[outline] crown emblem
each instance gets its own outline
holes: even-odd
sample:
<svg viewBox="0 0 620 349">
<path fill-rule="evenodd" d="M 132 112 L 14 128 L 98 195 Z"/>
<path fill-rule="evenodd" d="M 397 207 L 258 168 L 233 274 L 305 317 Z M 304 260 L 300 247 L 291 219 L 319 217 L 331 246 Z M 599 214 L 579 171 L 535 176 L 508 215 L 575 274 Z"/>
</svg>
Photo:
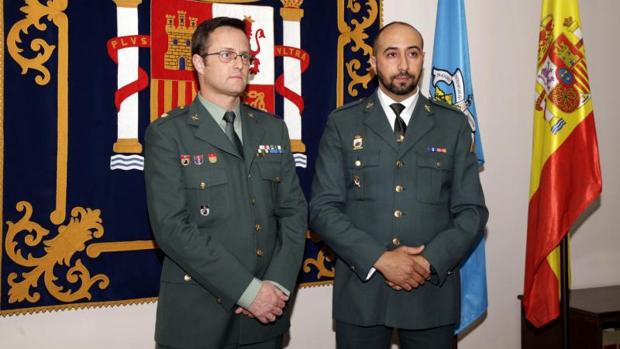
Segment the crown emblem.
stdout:
<svg viewBox="0 0 620 349">
<path fill-rule="evenodd" d="M 303 0 L 281 0 L 283 7 L 288 8 L 300 8 L 303 3 Z"/>
</svg>

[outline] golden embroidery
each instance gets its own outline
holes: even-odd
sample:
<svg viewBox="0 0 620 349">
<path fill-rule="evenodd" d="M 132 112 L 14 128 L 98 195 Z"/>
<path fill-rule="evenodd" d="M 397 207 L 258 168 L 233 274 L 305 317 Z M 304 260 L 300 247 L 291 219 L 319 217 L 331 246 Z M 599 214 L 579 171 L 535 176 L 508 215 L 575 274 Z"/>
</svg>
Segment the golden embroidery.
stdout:
<svg viewBox="0 0 620 349">
<path fill-rule="evenodd" d="M 105 301 L 97 302 L 77 303 L 49 306 L 33 307 L 21 309 L 10 310 L 4 310 L 0 311 L 1 315 L 30 314 L 59 310 L 76 309 L 99 307 L 119 306 L 145 304 L 157 302 L 158 297 L 148 297 L 146 298 L 129 299 L 118 301 Z"/>
<path fill-rule="evenodd" d="M 335 274 L 335 268 L 326 266 L 326 262 L 333 263 L 335 257 L 334 252 L 329 249 L 325 244 L 320 249 L 318 253 L 316 258 L 306 258 L 303 264 L 303 270 L 306 274 L 311 272 L 311 265 L 318 269 L 316 278 L 319 279 L 322 277 L 334 278 Z M 311 239 L 315 244 L 321 241 L 319 236 L 316 233 L 308 231 L 307 234 L 307 238 Z"/>
<path fill-rule="evenodd" d="M 280 10 L 280 14 L 285 21 L 295 21 L 300 22 L 303 16 L 304 12 L 301 8 L 302 3 L 303 5 L 303 0 L 281 0 L 282 6 Z"/>
<path fill-rule="evenodd" d="M 19 9 L 25 14 L 25 18 L 15 23 L 8 33 L 7 45 L 10 56 L 22 67 L 22 74 L 26 74 L 30 68 L 39 72 L 35 77 L 35 82 L 42 86 L 48 84 L 51 78 L 50 71 L 44 66 L 57 46 L 51 45 L 41 38 L 32 39 L 30 47 L 36 55 L 32 58 L 27 58 L 22 55 L 24 50 L 18 45 L 22 43 L 21 33 L 28 34 L 29 28 L 33 27 L 40 31 L 47 31 L 47 24 L 41 22 L 42 17 L 47 17 L 58 29 L 58 39 L 57 56 L 58 68 L 57 86 L 58 91 L 57 98 L 57 154 L 56 205 L 55 209 L 49 216 L 53 224 L 58 225 L 65 221 L 66 213 L 67 174 L 68 142 L 68 18 L 63 11 L 67 8 L 68 0 L 48 0 L 44 6 L 37 0 L 25 0 L 26 5 Z"/>
<path fill-rule="evenodd" d="M 4 146 L 4 82 L 5 77 L 4 70 L 5 53 L 4 46 L 5 39 L 4 34 L 4 2 L 0 2 L 0 28 L 0 57 L 2 57 L 0 60 L 0 276 L 3 275 L 2 272 L 3 251 L 2 244 L 4 233 L 4 214 L 3 210 L 4 204 L 4 155 L 5 151 Z M 2 293 L 2 280 L 0 280 L 0 296 Z"/>
<path fill-rule="evenodd" d="M 43 277 L 44 284 L 50 295 L 63 302 L 71 302 L 83 299 L 91 299 L 90 289 L 96 284 L 101 290 L 107 288 L 109 284 L 109 278 L 103 274 L 97 274 L 92 278 L 89 271 L 78 258 L 72 261 L 74 255 L 84 250 L 87 242 L 93 239 L 102 237 L 104 233 L 100 211 L 87 208 L 77 207 L 72 210 L 69 224 L 58 226 L 58 233 L 54 238 L 43 240 L 51 232 L 35 222 L 31 221 L 33 211 L 31 203 L 21 200 L 16 206 L 17 212 L 24 212 L 22 218 L 15 223 L 7 221 L 7 233 L 5 239 L 6 254 L 15 264 L 31 269 L 25 272 L 9 274 L 7 280 L 8 286 L 9 303 L 21 302 L 26 301 L 32 303 L 38 302 L 41 294 L 33 290 L 39 285 L 39 279 Z M 17 237 L 24 234 L 22 243 L 30 247 L 42 246 L 45 253 L 41 257 L 37 257 L 30 253 L 23 255 Z M 77 286 L 73 289 L 66 289 L 63 285 L 56 284 L 59 278 L 55 273 L 55 266 L 63 266 L 68 268 L 64 279 L 69 283 Z"/>
<path fill-rule="evenodd" d="M 374 24 L 379 15 L 379 6 L 376 0 L 369 0 L 365 4 L 367 8 L 366 14 L 361 16 L 361 21 L 355 18 L 351 19 L 350 23 L 346 23 L 345 16 L 345 0 L 338 0 L 338 27 L 340 34 L 338 38 L 337 57 L 337 106 L 343 105 L 344 101 L 344 85 L 345 81 L 344 72 L 345 64 L 348 77 L 352 79 L 347 86 L 347 91 L 350 96 L 358 96 L 358 90 L 355 85 L 361 85 L 366 89 L 372 77 L 367 68 L 368 64 L 362 64 L 359 59 L 353 59 L 344 64 L 344 51 L 346 46 L 353 42 L 350 52 L 357 52 L 361 50 L 364 56 L 369 57 L 372 53 L 371 46 L 365 41 L 369 38 L 365 30 Z M 362 10 L 362 6 L 358 0 L 347 0 L 346 8 L 355 14 L 359 14 Z"/>
<path fill-rule="evenodd" d="M 142 0 L 113 0 L 116 4 L 118 7 L 135 8 L 139 5 L 141 4 Z"/>
<path fill-rule="evenodd" d="M 86 250 L 87 255 L 92 258 L 97 258 L 101 253 L 110 252 L 118 252 L 137 251 L 142 250 L 155 249 L 159 248 L 155 241 L 151 240 L 139 240 L 135 241 L 112 242 L 100 243 L 94 243 L 88 246 Z"/>
</svg>

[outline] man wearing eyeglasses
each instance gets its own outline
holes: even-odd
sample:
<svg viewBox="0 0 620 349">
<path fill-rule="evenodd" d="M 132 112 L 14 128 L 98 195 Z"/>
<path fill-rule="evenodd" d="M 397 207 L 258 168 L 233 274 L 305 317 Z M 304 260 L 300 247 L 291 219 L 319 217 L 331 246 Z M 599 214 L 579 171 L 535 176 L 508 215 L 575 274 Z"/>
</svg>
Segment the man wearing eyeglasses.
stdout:
<svg viewBox="0 0 620 349">
<path fill-rule="evenodd" d="M 192 65 L 197 74 L 200 89 L 199 94 L 190 106 L 178 108 L 163 115 L 146 129 L 145 175 L 150 221 L 156 241 L 165 255 L 162 269 L 155 335 L 159 348 L 234 348 L 257 349 L 282 348 L 282 335 L 289 327 L 289 299 L 294 287 L 303 252 L 307 215 L 306 201 L 300 188 L 291 151 L 287 128 L 283 120 L 239 102 L 248 82 L 250 64 L 253 60 L 243 20 L 220 17 L 202 22 L 192 36 Z"/>
</svg>

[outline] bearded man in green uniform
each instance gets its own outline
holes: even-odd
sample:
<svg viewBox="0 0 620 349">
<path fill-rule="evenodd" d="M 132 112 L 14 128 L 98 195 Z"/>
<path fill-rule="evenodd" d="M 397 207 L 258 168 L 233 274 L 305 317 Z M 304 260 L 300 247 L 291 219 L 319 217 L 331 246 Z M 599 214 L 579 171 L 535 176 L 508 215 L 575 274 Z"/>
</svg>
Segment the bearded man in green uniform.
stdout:
<svg viewBox="0 0 620 349">
<path fill-rule="evenodd" d="M 379 88 L 371 97 L 338 108 L 330 115 L 320 144 L 310 206 L 311 227 L 325 240 L 338 256 L 333 294 L 333 315 L 338 349 L 389 348 L 393 331 L 397 329 L 401 348 L 452 348 L 454 326 L 459 318 L 459 264 L 478 241 L 488 218 L 478 174 L 478 164 L 472 143 L 472 132 L 465 115 L 449 106 L 432 101 L 420 94 L 418 84 L 424 60 L 423 40 L 419 32 L 408 23 L 394 22 L 383 27 L 377 35 L 370 61 L 372 69 L 378 78 Z"/>
<path fill-rule="evenodd" d="M 192 63 L 197 75 L 200 88 L 199 94 L 190 106 L 177 108 L 151 124 L 146 132 L 145 173 L 149 215 L 155 239 L 165 255 L 157 311 L 155 338 L 160 348 L 282 348 L 282 334 L 289 329 L 289 307 L 285 307 L 294 288 L 303 253 L 307 216 L 307 206 L 298 182 L 287 129 L 282 120 L 240 102 L 240 96 L 248 84 L 249 68 L 253 60 L 243 20 L 219 17 L 204 22 L 198 26 L 192 38 Z"/>
</svg>

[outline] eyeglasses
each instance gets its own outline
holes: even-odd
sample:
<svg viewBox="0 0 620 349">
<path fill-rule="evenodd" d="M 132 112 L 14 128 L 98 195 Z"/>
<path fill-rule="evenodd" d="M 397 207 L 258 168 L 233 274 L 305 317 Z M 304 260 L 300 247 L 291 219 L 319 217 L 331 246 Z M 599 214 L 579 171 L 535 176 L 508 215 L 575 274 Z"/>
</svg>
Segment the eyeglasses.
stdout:
<svg viewBox="0 0 620 349">
<path fill-rule="evenodd" d="M 249 65 L 253 63 L 255 59 L 255 57 L 248 53 L 236 53 L 235 51 L 227 50 L 222 50 L 222 51 L 211 53 L 207 53 L 201 56 L 204 57 L 202 58 L 213 55 L 217 55 L 220 61 L 224 63 L 229 63 L 236 60 L 238 56 L 241 58 L 241 62 L 245 65 Z"/>
</svg>

